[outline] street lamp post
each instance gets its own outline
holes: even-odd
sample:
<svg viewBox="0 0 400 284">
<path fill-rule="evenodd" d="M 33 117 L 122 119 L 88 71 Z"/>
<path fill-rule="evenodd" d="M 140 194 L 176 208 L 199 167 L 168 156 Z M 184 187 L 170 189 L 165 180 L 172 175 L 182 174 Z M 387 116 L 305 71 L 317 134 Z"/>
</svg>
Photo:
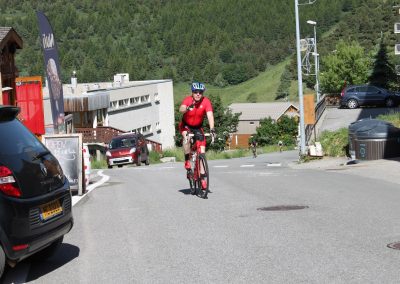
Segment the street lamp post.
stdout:
<svg viewBox="0 0 400 284">
<path fill-rule="evenodd" d="M 295 7 L 296 29 L 296 38 L 297 60 L 297 64 L 298 86 L 299 105 L 300 117 L 300 126 L 299 124 L 300 132 L 300 151 L 301 155 L 305 155 L 306 154 L 305 143 L 305 135 L 304 114 L 303 91 L 302 80 L 301 59 L 300 42 L 300 38 L 299 17 L 298 4 L 298 0 L 295 0 Z"/>
<path fill-rule="evenodd" d="M 317 52 L 317 47 L 316 28 L 316 22 L 311 20 L 308 20 L 307 23 L 313 26 L 314 32 L 314 53 L 313 51 L 315 67 L 316 87 L 316 91 L 317 101 L 318 103 L 320 101 L 319 82 L 319 77 L 318 79 L 319 73 L 319 55 Z"/>
</svg>

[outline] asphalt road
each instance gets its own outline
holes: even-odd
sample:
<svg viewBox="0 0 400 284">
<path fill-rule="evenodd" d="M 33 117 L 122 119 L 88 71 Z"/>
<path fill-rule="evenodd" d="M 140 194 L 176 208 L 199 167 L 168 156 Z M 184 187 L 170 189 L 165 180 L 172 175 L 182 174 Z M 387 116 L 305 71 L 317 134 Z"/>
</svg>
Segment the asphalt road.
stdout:
<svg viewBox="0 0 400 284">
<path fill-rule="evenodd" d="M 94 190 L 74 207 L 75 227 L 66 237 L 62 248 L 53 258 L 41 263 L 23 262 L 7 273 L 6 283 L 226 283 L 397 283 L 400 278 L 398 267 L 400 260 L 400 251 L 387 248 L 387 244 L 400 240 L 400 213 L 398 184 L 370 177 L 361 177 L 336 168 L 322 170 L 296 166 L 297 152 L 285 152 L 262 155 L 255 159 L 245 158 L 210 162 L 211 180 L 211 192 L 207 201 L 190 195 L 182 163 L 175 163 L 107 170 L 103 173 L 110 176 L 110 180 Z M 264 211 L 259 208 L 284 205 L 289 206 L 308 206 L 303 210 L 280 211 Z"/>
<path fill-rule="evenodd" d="M 379 108 L 366 107 L 362 108 L 355 109 L 337 108 L 327 108 L 324 115 L 323 122 L 319 131 L 320 133 L 325 130 L 334 131 L 344 127 L 344 129 L 348 127 L 350 123 L 354 122 L 360 119 L 369 118 L 376 118 L 382 114 L 388 114 L 394 112 L 400 112 L 400 108 Z"/>
</svg>

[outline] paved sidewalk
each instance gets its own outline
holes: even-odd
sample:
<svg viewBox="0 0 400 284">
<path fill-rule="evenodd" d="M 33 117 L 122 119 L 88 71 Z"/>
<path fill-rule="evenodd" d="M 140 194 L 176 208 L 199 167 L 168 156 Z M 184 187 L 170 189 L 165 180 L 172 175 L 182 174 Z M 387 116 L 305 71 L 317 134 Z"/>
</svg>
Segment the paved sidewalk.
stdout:
<svg viewBox="0 0 400 284">
<path fill-rule="evenodd" d="M 332 158 L 325 157 L 322 159 L 299 164 L 297 163 L 293 163 L 289 165 L 291 168 L 298 169 L 308 169 L 328 171 L 339 171 L 347 174 L 351 174 L 359 176 L 382 180 L 386 181 L 400 184 L 400 158 L 390 159 L 391 160 L 385 159 L 366 161 L 357 161 L 357 163 L 351 163 L 349 159 L 345 158 L 346 157 Z"/>
<path fill-rule="evenodd" d="M 72 196 L 72 206 L 76 205 L 79 201 L 87 197 L 89 192 L 107 181 L 108 181 L 109 177 L 105 175 L 103 175 L 103 171 L 101 170 L 93 170 L 90 176 L 90 184 L 88 185 L 86 190 L 83 195 L 79 196 L 76 192 Z"/>
</svg>

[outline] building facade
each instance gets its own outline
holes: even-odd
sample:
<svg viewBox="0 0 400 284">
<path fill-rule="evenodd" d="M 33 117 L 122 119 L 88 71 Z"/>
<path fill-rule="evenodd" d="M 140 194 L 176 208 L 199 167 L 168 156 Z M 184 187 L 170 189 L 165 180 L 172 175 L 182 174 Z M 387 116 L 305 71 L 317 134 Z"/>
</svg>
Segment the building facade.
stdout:
<svg viewBox="0 0 400 284">
<path fill-rule="evenodd" d="M 161 144 L 163 149 L 174 147 L 174 137 L 175 133 L 174 124 L 173 85 L 172 80 L 129 81 L 129 74 L 115 74 L 113 82 L 89 83 L 82 83 L 78 84 L 75 77 L 72 78 L 71 84 L 63 84 L 65 115 L 71 114 L 74 127 L 95 128 L 99 126 L 107 126 L 115 128 L 125 132 L 130 132 L 141 133 L 148 139 Z M 50 104 L 47 87 L 43 88 L 44 99 L 45 123 L 50 132 L 52 121 Z"/>
<path fill-rule="evenodd" d="M 299 111 L 298 107 L 291 103 L 287 102 L 272 102 L 270 103 L 235 103 L 230 105 L 229 107 L 232 113 L 241 113 L 237 129 L 237 132 L 232 134 L 229 143 L 230 143 L 229 148 L 247 148 L 249 139 L 253 134 L 256 134 L 256 130 L 260 125 L 260 121 L 265 118 L 270 118 L 275 121 L 277 121 L 284 115 L 291 117 L 299 117 Z"/>
</svg>

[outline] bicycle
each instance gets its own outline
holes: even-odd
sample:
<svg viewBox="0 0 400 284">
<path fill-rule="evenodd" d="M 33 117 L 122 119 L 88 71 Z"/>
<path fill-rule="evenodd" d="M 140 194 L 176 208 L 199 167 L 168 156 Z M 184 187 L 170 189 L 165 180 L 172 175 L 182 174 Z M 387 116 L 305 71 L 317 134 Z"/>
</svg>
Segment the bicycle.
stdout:
<svg viewBox="0 0 400 284">
<path fill-rule="evenodd" d="M 200 146 L 200 142 L 198 138 L 198 134 L 188 133 L 187 135 L 190 140 L 190 148 L 191 150 L 189 155 L 191 163 L 191 168 L 187 172 L 187 179 L 189 180 L 190 188 L 190 192 L 192 195 L 196 195 L 206 200 L 209 190 L 209 174 L 208 165 L 205 153 L 201 153 Z M 208 186 L 204 189 L 202 188 L 201 181 L 204 178 Z M 211 144 L 214 142 L 214 137 L 209 133 L 205 133 L 204 136 L 211 136 L 212 138 Z M 205 173 L 201 174 L 201 171 L 202 167 Z"/>
</svg>

